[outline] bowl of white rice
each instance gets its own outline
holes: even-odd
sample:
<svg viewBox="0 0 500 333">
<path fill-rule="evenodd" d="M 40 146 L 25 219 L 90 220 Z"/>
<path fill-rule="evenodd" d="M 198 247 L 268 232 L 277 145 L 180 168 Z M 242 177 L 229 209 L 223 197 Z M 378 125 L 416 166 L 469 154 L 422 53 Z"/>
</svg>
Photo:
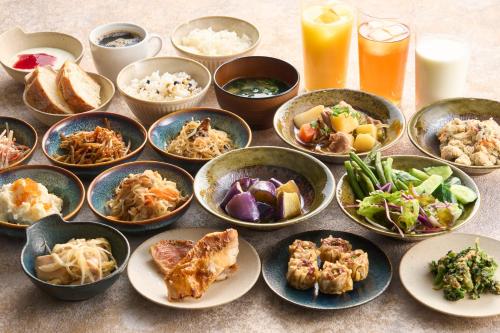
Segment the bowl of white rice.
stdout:
<svg viewBox="0 0 500 333">
<path fill-rule="evenodd" d="M 171 37 L 171 41 L 177 52 L 181 55 L 198 61 L 205 65 L 212 73 L 223 63 L 238 57 L 252 55 L 260 41 L 260 34 L 258 29 L 252 24 L 248 22 L 237 18 L 224 16 L 209 16 L 195 19 L 182 24 L 176 27 Z"/>
<path fill-rule="evenodd" d="M 120 93 L 135 116 L 146 126 L 151 124 L 166 114 L 179 110 L 198 106 L 206 94 L 211 84 L 211 74 L 205 66 L 195 60 L 179 57 L 156 57 L 140 60 L 129 65 L 122 69 L 117 78 L 117 86 Z"/>
</svg>

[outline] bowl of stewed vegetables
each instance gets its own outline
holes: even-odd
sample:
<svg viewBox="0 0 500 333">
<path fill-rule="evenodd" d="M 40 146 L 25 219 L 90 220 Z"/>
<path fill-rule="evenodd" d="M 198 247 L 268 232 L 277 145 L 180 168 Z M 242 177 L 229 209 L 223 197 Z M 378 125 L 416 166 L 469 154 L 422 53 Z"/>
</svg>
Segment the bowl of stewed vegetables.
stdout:
<svg viewBox="0 0 500 333">
<path fill-rule="evenodd" d="M 389 101 L 381 97 L 356 90 L 342 89 L 324 89 L 310 92 L 299 96 L 283 104 L 277 111 L 274 117 L 274 129 L 281 139 L 294 148 L 312 155 L 324 161 L 334 163 L 341 163 L 349 158 L 349 152 L 354 152 L 361 156 L 366 156 L 370 151 L 377 150 L 383 151 L 394 145 L 402 136 L 405 130 L 405 119 L 402 111 Z"/>
</svg>

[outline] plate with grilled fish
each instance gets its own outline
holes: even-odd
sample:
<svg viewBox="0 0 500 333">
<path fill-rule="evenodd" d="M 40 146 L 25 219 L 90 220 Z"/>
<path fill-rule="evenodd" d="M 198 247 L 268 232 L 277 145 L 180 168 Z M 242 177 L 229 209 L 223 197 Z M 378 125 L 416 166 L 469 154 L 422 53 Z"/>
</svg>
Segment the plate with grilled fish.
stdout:
<svg viewBox="0 0 500 333">
<path fill-rule="evenodd" d="M 231 229 L 219 231 L 203 228 L 188 228 L 171 230 L 158 234 L 142 243 L 131 256 L 128 267 L 128 276 L 131 283 L 138 293 L 155 303 L 169 307 L 189 309 L 199 309 L 208 308 L 228 303 L 237 299 L 242 296 L 253 287 L 259 277 L 261 264 L 257 253 L 253 246 L 239 236 L 237 230 Z"/>
<path fill-rule="evenodd" d="M 392 266 L 386 254 L 376 245 L 363 237 L 346 232 L 325 230 L 314 230 L 293 235 L 277 243 L 263 260 L 262 274 L 269 287 L 280 297 L 294 304 L 313 309 L 342 309 L 357 306 L 370 301 L 382 294 L 388 286 L 392 278 Z"/>
</svg>

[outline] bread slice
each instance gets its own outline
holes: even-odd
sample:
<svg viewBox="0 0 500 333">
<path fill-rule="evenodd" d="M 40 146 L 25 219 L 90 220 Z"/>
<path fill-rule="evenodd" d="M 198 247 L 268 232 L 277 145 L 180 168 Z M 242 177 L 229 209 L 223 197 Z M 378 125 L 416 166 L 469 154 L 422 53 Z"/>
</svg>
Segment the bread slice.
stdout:
<svg viewBox="0 0 500 333">
<path fill-rule="evenodd" d="M 100 85 L 96 82 L 83 70 L 75 63 L 70 61 L 66 61 L 59 71 L 57 78 L 57 85 L 63 97 L 73 111 L 77 113 L 93 110 L 101 105 L 100 92 Z"/>
<path fill-rule="evenodd" d="M 56 82 L 57 73 L 49 66 L 39 67 L 26 76 L 26 99 L 29 104 L 40 111 L 55 114 L 72 114 L 74 113 L 62 96 L 57 87 Z"/>
</svg>

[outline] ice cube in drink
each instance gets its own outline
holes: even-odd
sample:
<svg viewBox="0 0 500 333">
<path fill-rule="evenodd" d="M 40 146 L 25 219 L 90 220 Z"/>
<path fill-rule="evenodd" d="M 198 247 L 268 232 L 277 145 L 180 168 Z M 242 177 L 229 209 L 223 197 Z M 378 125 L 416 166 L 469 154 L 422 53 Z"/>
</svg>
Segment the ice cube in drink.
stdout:
<svg viewBox="0 0 500 333">
<path fill-rule="evenodd" d="M 387 98 L 396 104 L 400 103 L 403 88 L 410 33 L 409 29 L 405 24 L 392 20 L 372 19 L 360 24 L 358 31 L 359 64 L 360 68 L 360 84 L 362 90 L 382 96 Z"/>
</svg>

